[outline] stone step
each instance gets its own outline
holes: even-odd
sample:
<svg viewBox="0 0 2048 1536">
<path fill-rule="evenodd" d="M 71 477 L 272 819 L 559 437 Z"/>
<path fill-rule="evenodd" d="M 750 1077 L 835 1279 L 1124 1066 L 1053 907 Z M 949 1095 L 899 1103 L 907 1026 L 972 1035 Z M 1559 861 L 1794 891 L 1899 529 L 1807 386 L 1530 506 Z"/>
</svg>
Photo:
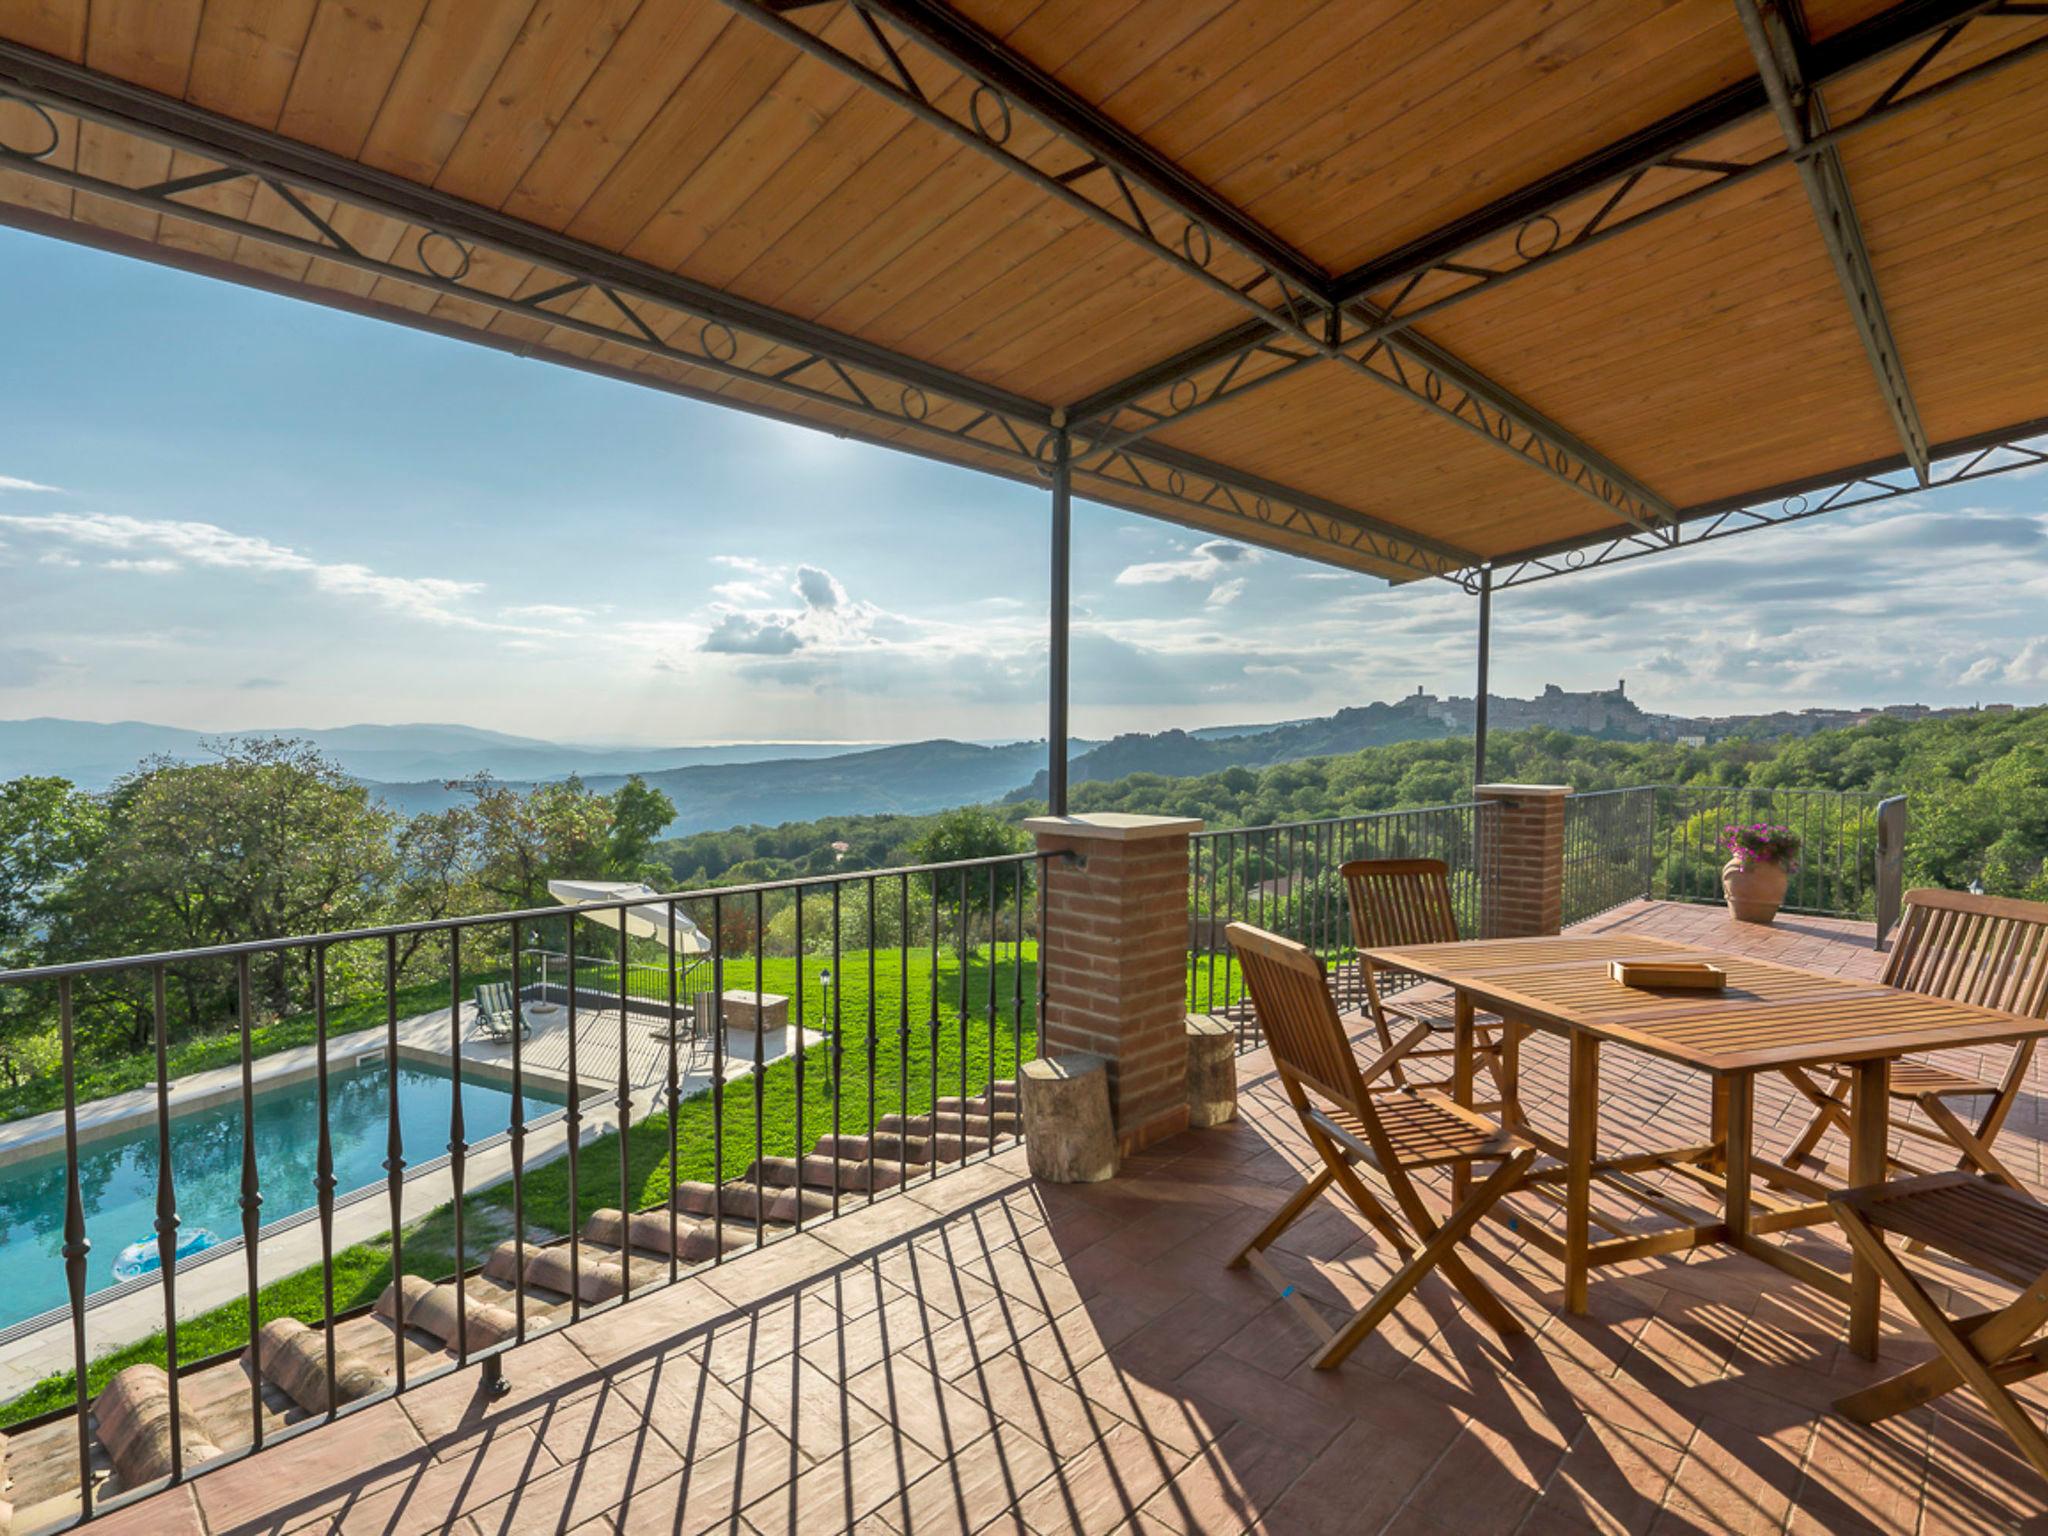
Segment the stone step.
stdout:
<svg viewBox="0 0 2048 1536">
<path fill-rule="evenodd" d="M 970 1135 L 965 1137 L 952 1134 L 940 1133 L 930 1139 L 930 1145 L 937 1160 L 942 1163 L 958 1162 L 967 1156 L 988 1152 L 995 1143 L 990 1137 Z"/>
<path fill-rule="evenodd" d="M 665 1208 L 635 1213 L 631 1219 L 631 1247 L 639 1253 L 658 1255 L 656 1266 L 662 1275 L 666 1274 L 671 1235 L 671 1213 Z M 694 1217 L 674 1220 L 674 1257 L 689 1265 L 708 1261 L 716 1255 L 719 1246 L 717 1229 L 713 1224 Z M 585 1235 L 590 1241 L 621 1247 L 621 1213 L 613 1209 L 599 1209 L 586 1222 Z M 724 1248 L 729 1251 L 742 1245 L 742 1239 L 728 1222 L 724 1235 Z"/>
<path fill-rule="evenodd" d="M 913 1168 L 930 1163 L 930 1152 L 926 1138 L 883 1131 L 867 1136 L 821 1136 L 814 1145 L 813 1155 L 837 1158 L 841 1160 L 866 1162 L 871 1152 L 878 1165 L 885 1162 L 894 1167 L 904 1163 Z"/>
<path fill-rule="evenodd" d="M 1018 1134 L 1021 1124 L 1020 1116 L 1013 1112 L 964 1115 L 954 1112 L 905 1117 L 895 1114 L 884 1115 L 880 1123 L 880 1130 L 928 1137 L 935 1134 L 986 1138 Z"/>
<path fill-rule="evenodd" d="M 672 1197 L 677 1210 L 702 1217 L 710 1216 L 721 1207 L 727 1218 L 776 1224 L 793 1224 L 798 1216 L 800 1199 L 804 1219 L 832 1214 L 831 1194 L 816 1190 L 789 1188 L 768 1188 L 760 1192 L 766 1199 L 758 1199 L 754 1182 L 733 1180 L 718 1188 L 698 1181 L 679 1185 Z"/>
<path fill-rule="evenodd" d="M 935 1101 L 934 1110 L 941 1114 L 956 1114 L 985 1115 L 991 1113 L 1019 1114 L 1020 1104 L 1015 1092 L 997 1092 L 964 1099 L 956 1096 L 941 1097 Z"/>
<path fill-rule="evenodd" d="M 836 1187 L 843 1192 L 864 1192 L 885 1190 L 900 1182 L 900 1169 L 892 1162 L 878 1156 L 871 1167 L 865 1156 L 853 1158 L 835 1158 L 829 1155 L 813 1153 L 802 1160 L 800 1171 L 794 1158 L 763 1159 L 763 1174 L 773 1183 L 779 1174 L 784 1182 L 795 1183 L 799 1177 L 806 1187 L 829 1192 Z"/>
</svg>

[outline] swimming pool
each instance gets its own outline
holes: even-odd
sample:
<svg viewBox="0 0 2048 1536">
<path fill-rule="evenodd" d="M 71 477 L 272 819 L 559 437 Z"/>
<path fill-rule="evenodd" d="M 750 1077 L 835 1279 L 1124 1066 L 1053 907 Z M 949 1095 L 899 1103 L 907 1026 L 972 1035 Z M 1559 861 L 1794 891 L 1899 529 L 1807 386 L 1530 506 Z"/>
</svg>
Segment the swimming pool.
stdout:
<svg viewBox="0 0 2048 1536">
<path fill-rule="evenodd" d="M 51 1154 L 0 1167 L 0 1328 L 67 1304 L 62 1256 L 66 1166 L 60 1142 Z M 87 1263 L 88 1292 L 115 1284 L 114 1265 L 125 1247 L 154 1238 L 159 1140 L 154 1120 L 79 1146 L 80 1189 L 91 1247 Z M 238 1100 L 172 1113 L 170 1134 L 181 1241 L 203 1227 L 225 1241 L 241 1234 L 242 1111 Z M 265 1226 L 317 1205 L 318 1084 L 309 1078 L 262 1090 L 254 1095 L 255 1148 Z M 329 1072 L 329 1114 L 337 1197 L 385 1180 L 389 1070 L 380 1059 Z M 397 1070 L 397 1098 L 406 1162 L 412 1167 L 447 1155 L 452 1078 L 439 1066 L 401 1060 Z M 466 1076 L 461 1087 L 466 1139 L 472 1144 L 509 1129 L 510 1089 Z M 521 1090 L 529 1123 L 564 1103 L 564 1096 L 525 1084 Z"/>
</svg>

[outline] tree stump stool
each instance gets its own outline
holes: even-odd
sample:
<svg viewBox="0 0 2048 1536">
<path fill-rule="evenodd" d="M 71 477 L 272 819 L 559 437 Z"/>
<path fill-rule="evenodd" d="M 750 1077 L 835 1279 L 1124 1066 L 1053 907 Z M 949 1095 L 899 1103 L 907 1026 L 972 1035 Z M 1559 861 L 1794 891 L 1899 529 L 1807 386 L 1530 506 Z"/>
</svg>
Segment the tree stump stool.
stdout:
<svg viewBox="0 0 2048 1536">
<path fill-rule="evenodd" d="M 1190 1127 L 1205 1128 L 1223 1125 L 1235 1118 L 1237 1105 L 1235 1030 L 1229 1020 L 1210 1015 L 1188 1017 L 1187 1096 Z"/>
<path fill-rule="evenodd" d="M 1111 1115 L 1106 1063 L 1103 1058 L 1082 1052 L 1026 1062 L 1018 1074 L 1021 1111 L 1029 1168 L 1034 1177 L 1050 1183 L 1096 1182 L 1112 1178 L 1118 1170 L 1118 1143 Z"/>
</svg>

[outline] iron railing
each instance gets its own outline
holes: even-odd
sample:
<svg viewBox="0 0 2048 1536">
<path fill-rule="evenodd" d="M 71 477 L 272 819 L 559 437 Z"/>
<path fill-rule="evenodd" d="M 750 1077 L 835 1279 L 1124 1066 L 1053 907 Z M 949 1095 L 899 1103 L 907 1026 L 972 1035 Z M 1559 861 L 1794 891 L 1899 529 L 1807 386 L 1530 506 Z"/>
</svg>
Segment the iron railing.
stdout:
<svg viewBox="0 0 2048 1536">
<path fill-rule="evenodd" d="M 1497 840 L 1488 830 L 1500 807 L 1487 803 L 1462 803 L 1194 834 L 1190 842 L 1189 1008 L 1234 1020 L 1241 1049 L 1256 1042 L 1256 1023 L 1225 934 L 1228 924 L 1240 921 L 1280 933 L 1312 948 L 1324 960 L 1340 1008 L 1363 1007 L 1363 987 L 1355 964 L 1348 904 L 1338 869 L 1353 858 L 1436 858 L 1446 862 L 1462 934 L 1485 937 L 1494 928 L 1489 899 L 1496 886 Z"/>
<path fill-rule="evenodd" d="M 1703 785 L 1656 785 L 1572 795 L 1565 806 L 1564 922 L 1573 924 L 1634 899 L 1719 903 L 1723 898 L 1719 873 L 1728 856 L 1720 841 L 1727 826 L 1764 822 L 1789 826 L 1803 844 L 1783 904 L 1787 912 L 1878 920 L 1885 882 L 1899 882 L 1905 839 L 1904 796 L 1885 801 L 1875 792 Z M 1883 813 L 1891 835 L 1880 837 L 1880 811 L 1888 805 L 1898 809 Z"/>
<path fill-rule="evenodd" d="M 566 1322 L 628 1302 L 651 1283 L 632 1261 L 640 1233 L 668 1227 L 662 1288 L 748 1248 L 850 1207 L 993 1152 L 1017 1132 L 1013 1103 L 993 1090 L 1033 1053 L 1046 987 L 1036 951 L 1046 912 L 1042 855 L 1033 853 L 528 910 L 0 972 L 0 987 L 47 1013 L 61 1040 L 63 1185 L 60 1238 L 74 1380 L 67 1404 L 9 1429 L 11 1437 L 75 1414 L 79 1519 L 86 1520 L 448 1373 L 481 1363 L 493 1390 L 502 1389 L 501 1357 L 554 1320 L 530 1317 L 529 1256 L 567 1248 Z M 259 1324 L 264 1291 L 261 1208 L 302 1200 L 320 1225 L 320 1310 L 330 1380 L 335 1379 L 335 1327 L 376 1304 L 336 1296 L 336 1212 L 349 1204 L 337 1183 L 329 1072 L 366 1066 L 365 1041 L 334 1036 L 329 1017 L 342 1001 L 379 1003 L 385 1083 L 389 1272 L 455 1288 L 449 1357 L 432 1370 L 407 1369 L 404 1286 L 397 1286 L 388 1391 L 314 1411 L 281 1431 L 266 1419 Z M 174 1257 L 159 1268 L 171 1430 L 167 1475 L 103 1501 L 96 1480 L 88 1257 L 96 1241 L 80 1179 L 79 1051 L 89 1032 L 140 1024 L 153 1054 L 156 1252 Z M 185 1455 L 180 1380 L 244 1349 L 183 1358 L 177 1282 L 210 1254 L 180 1260 L 179 1158 L 171 1061 L 173 1018 L 189 1024 L 194 1006 L 232 1025 L 239 1039 L 241 1293 L 250 1363 L 246 1428 L 206 1426 L 232 1453 L 203 1461 Z M 259 1079 L 251 1022 L 274 985 L 301 986 L 312 1017 L 316 1119 L 302 1131 L 314 1154 L 309 1188 L 265 1188 L 255 1151 Z M 399 1061 L 418 1059 L 422 1027 L 445 1042 L 441 1065 L 450 1077 L 445 1145 L 410 1145 L 400 1120 Z M 403 1198 L 408 1172 L 429 1159 L 448 1172 L 454 1261 L 408 1261 Z M 508 1169 L 472 1184 L 461 1084 L 485 1072 L 509 1088 Z M 501 1046 L 465 1055 L 476 983 L 512 978 L 516 1021 L 545 1000 L 558 1014 L 548 1030 L 514 1028 Z M 559 1044 L 567 1100 L 560 1146 L 527 1157 L 529 1084 L 544 1046 Z M 694 967 L 660 942 L 630 937 L 623 916 L 632 907 L 691 918 L 711 945 Z M 495 1191 L 493 1212 L 512 1232 L 509 1273 L 485 1274 L 466 1241 L 478 1198 Z M 513 1334 L 495 1342 L 470 1336 L 472 1289 L 496 1298 L 517 1320 Z M 565 1170 L 566 1230 L 529 1235 L 539 1184 Z M 587 1244 L 618 1248 L 616 1295 L 586 1299 Z M 768 1217 L 776 1158 L 799 1171 L 786 1227 Z M 617 1244 L 584 1235 L 584 1218 L 617 1188 Z M 806 1197 L 813 1137 L 831 1134 L 829 1187 Z M 442 992 L 433 1014 L 401 1019 L 423 978 Z M 705 1175 L 709 1211 L 686 1217 L 687 1168 Z M 789 1053 L 771 1060 L 763 1046 L 786 999 Z M 749 1038 L 738 1062 L 726 1050 L 735 1030 Z M 635 1212 L 661 1213 L 635 1231 Z"/>
</svg>

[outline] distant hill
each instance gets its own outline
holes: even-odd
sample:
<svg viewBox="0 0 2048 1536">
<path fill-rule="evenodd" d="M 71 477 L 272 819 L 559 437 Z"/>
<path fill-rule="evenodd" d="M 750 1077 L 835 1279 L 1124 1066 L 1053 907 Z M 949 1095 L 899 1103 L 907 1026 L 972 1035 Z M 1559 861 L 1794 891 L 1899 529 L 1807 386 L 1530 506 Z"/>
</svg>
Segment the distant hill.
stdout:
<svg viewBox="0 0 2048 1536">
<path fill-rule="evenodd" d="M 225 735 L 291 737 L 310 741 L 353 777 L 383 783 L 438 781 L 485 773 L 510 781 L 534 781 L 664 769 L 689 765 L 813 759 L 862 750 L 865 744 L 768 742 L 702 746 L 601 748 L 554 742 L 454 724 L 355 725 L 327 728 L 264 726 L 228 732 L 208 732 L 144 722 L 97 723 L 46 717 L 0 722 L 0 779 L 30 774 L 62 776 L 86 789 L 103 789 L 146 757 L 160 754 L 183 760 L 204 760 L 203 740 Z"/>
<path fill-rule="evenodd" d="M 1072 761 L 1069 782 L 1113 781 L 1138 773 L 1175 777 L 1196 777 L 1232 767 L 1262 768 L 1312 757 L 1338 755 L 1403 741 L 1440 739 L 1455 733 L 1449 723 L 1429 716 L 1424 699 L 1413 696 L 1393 704 L 1381 703 L 1341 710 L 1333 715 L 1268 727 L 1226 728 L 1231 734 L 1177 731 L 1119 736 Z M 1012 792 L 1010 800 L 1044 799 L 1047 779 L 1041 768 L 1029 784 Z"/>
<path fill-rule="evenodd" d="M 771 824 L 837 815 L 926 812 L 1000 799 L 1044 761 L 1042 741 L 991 747 L 943 739 L 882 748 L 842 752 L 827 759 L 780 759 L 743 764 L 703 764 L 639 773 L 640 778 L 670 795 L 680 813 L 664 834 L 675 836 L 754 823 Z M 405 814 L 442 809 L 460 797 L 439 781 L 373 784 L 377 796 Z M 606 794 L 625 782 L 626 774 L 585 775 L 589 788 Z"/>
</svg>

